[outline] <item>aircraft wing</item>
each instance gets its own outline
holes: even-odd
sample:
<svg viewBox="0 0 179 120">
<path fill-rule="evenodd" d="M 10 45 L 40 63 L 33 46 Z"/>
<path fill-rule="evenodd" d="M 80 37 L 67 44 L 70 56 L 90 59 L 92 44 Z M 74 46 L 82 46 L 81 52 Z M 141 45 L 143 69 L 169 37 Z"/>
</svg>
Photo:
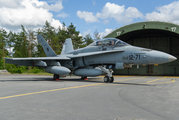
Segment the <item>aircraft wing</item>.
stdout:
<svg viewBox="0 0 179 120">
<path fill-rule="evenodd" d="M 49 64 L 54 64 L 52 63 L 53 61 L 58 60 L 69 60 L 71 59 L 65 56 L 57 56 L 55 57 L 38 57 L 24 58 L 4 58 L 2 59 L 6 59 L 6 63 L 15 64 L 19 66 L 47 66 L 46 63 Z M 51 60 L 52 62 L 50 62 Z"/>
<path fill-rule="evenodd" d="M 126 51 L 124 50 L 112 50 L 108 51 L 104 51 L 92 52 L 85 53 L 81 53 L 77 54 L 79 53 L 67 55 L 66 56 L 70 58 L 74 58 L 83 57 L 96 55 L 109 53 L 122 52 Z"/>
<path fill-rule="evenodd" d="M 124 52 L 124 50 L 111 50 L 109 51 L 101 51 L 95 52 L 81 53 L 77 54 L 79 53 L 73 54 L 67 54 L 64 56 L 47 57 L 39 57 L 23 58 L 4 58 L 2 59 L 6 59 L 6 63 L 15 64 L 19 66 L 40 66 L 44 67 L 48 65 L 53 65 L 57 63 L 54 61 L 59 60 L 70 60 L 72 58 L 84 57 L 97 55 L 111 53 L 120 52 Z"/>
<path fill-rule="evenodd" d="M 5 58 L 3 59 L 10 60 L 15 60 L 13 61 L 20 60 L 69 60 L 71 59 L 65 56 L 57 56 L 55 57 L 37 57 L 23 58 Z"/>
</svg>

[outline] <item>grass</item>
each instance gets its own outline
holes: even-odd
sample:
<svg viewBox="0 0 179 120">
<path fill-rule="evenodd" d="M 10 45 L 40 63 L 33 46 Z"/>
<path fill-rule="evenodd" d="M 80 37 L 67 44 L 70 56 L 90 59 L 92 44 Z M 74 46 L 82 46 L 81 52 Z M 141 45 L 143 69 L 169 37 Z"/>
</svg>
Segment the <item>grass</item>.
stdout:
<svg viewBox="0 0 179 120">
<path fill-rule="evenodd" d="M 43 75 L 52 76 L 54 74 L 44 72 L 34 73 L 25 72 L 21 74 L 26 75 Z M 12 73 L 15 74 L 19 74 L 17 73 Z"/>
</svg>

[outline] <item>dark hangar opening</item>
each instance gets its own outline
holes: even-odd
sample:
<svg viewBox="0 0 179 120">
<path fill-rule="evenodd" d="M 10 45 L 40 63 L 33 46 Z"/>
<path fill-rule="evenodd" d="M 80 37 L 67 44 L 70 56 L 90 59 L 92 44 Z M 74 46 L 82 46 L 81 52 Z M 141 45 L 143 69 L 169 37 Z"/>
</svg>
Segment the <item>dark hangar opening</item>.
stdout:
<svg viewBox="0 0 179 120">
<path fill-rule="evenodd" d="M 141 29 L 143 30 L 138 30 L 130 32 L 126 34 L 125 34 L 115 37 L 124 41 L 125 41 L 136 38 L 140 38 L 153 37 L 168 37 L 166 36 L 170 37 L 171 36 L 179 38 L 179 34 L 174 33 L 169 31 L 156 29 Z"/>
<path fill-rule="evenodd" d="M 131 68 L 126 69 L 122 70 L 115 70 L 114 74 L 133 75 L 175 75 L 175 76 L 179 75 L 179 29 L 178 25 L 173 24 L 169 23 L 157 22 L 147 22 L 143 23 L 137 23 L 122 27 L 114 31 L 108 35 L 106 36 L 109 37 L 114 37 L 126 42 L 132 45 L 151 49 L 162 51 L 170 54 L 173 55 L 178 58 L 176 61 L 170 63 L 155 65 L 144 65 L 139 67 L 139 69 L 137 69 L 136 65 Z M 116 34 L 118 31 L 122 31 L 120 35 Z M 146 28 L 141 27 L 146 24 Z"/>
</svg>

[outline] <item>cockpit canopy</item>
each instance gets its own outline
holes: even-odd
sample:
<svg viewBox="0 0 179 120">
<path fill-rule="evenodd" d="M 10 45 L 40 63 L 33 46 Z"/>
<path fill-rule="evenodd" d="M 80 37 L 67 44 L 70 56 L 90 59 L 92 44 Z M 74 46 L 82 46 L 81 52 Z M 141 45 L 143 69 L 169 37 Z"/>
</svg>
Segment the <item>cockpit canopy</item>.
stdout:
<svg viewBox="0 0 179 120">
<path fill-rule="evenodd" d="M 116 38 L 106 38 L 104 39 L 98 40 L 93 42 L 93 43 L 90 44 L 90 46 L 123 46 L 130 45 Z"/>
</svg>

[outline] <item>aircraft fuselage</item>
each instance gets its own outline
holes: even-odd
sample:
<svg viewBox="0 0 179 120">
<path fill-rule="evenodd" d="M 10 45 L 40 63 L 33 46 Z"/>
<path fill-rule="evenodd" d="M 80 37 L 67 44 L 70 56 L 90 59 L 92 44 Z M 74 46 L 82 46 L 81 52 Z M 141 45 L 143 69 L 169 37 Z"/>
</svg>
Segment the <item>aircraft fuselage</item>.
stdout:
<svg viewBox="0 0 179 120">
<path fill-rule="evenodd" d="M 60 62 L 65 66 L 72 69 L 82 67 L 88 66 L 107 65 L 113 65 L 114 68 L 115 66 L 115 64 L 118 63 L 122 63 L 126 65 L 141 65 L 146 64 L 144 65 L 153 64 L 160 64 L 168 62 L 170 62 L 176 59 L 175 57 L 166 53 L 155 50 L 148 49 L 140 47 L 130 46 L 132 45 L 127 45 L 125 46 L 116 47 L 112 46 L 89 46 L 84 48 L 78 49 L 68 53 L 69 54 L 74 54 L 78 55 L 78 54 L 91 52 L 104 51 L 108 51 L 119 50 L 119 52 L 109 52 L 109 53 L 93 55 L 75 58 L 70 61 L 63 63 L 65 62 Z"/>
</svg>

